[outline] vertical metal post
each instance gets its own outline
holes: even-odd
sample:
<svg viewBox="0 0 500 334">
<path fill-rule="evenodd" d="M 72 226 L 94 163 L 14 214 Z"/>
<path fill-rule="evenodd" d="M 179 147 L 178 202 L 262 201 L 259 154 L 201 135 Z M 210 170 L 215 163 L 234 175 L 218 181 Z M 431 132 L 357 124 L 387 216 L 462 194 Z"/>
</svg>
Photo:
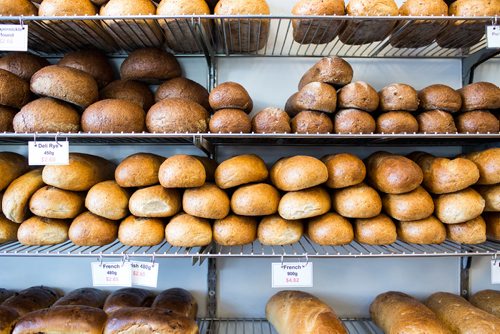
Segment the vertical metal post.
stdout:
<svg viewBox="0 0 500 334">
<path fill-rule="evenodd" d="M 473 82 L 474 78 L 474 72 L 477 66 L 494 57 L 500 53 L 500 49 L 489 49 L 485 47 L 479 51 L 472 54 L 462 59 L 462 82 L 463 86 L 467 85 Z"/>
<path fill-rule="evenodd" d="M 460 258 L 460 295 L 465 298 L 468 299 L 470 294 L 470 289 L 469 272 L 471 265 L 472 257 L 468 256 L 464 256 Z"/>
<path fill-rule="evenodd" d="M 217 267 L 215 258 L 208 258 L 208 273 L 207 280 L 208 289 L 207 312 L 207 317 L 210 319 L 215 319 L 217 316 Z M 214 333 L 214 328 L 215 322 L 210 321 L 207 333 L 210 334 Z"/>
</svg>

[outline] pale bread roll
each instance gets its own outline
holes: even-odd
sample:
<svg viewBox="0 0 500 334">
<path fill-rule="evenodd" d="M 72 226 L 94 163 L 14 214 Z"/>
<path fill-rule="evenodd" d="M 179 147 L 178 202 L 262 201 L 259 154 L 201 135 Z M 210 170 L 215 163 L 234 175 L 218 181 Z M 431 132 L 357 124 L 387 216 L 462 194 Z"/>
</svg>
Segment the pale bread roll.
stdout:
<svg viewBox="0 0 500 334">
<path fill-rule="evenodd" d="M 302 222 L 299 220 L 287 220 L 276 214 L 262 218 L 258 226 L 257 235 L 261 244 L 273 246 L 274 245 L 287 245 L 295 243 L 299 241 L 303 234 L 304 227 Z"/>
<path fill-rule="evenodd" d="M 210 183 L 207 183 L 202 186 L 197 188 L 190 188 L 185 190 L 182 202 L 184 211 L 189 214 L 198 217 L 210 219 L 222 219 L 228 215 L 230 210 L 230 201 L 228 195 L 222 190 L 215 185 Z"/>
<path fill-rule="evenodd" d="M 85 207 L 91 212 L 102 217 L 113 220 L 119 220 L 124 218 L 129 214 L 128 207 L 130 195 L 126 189 L 122 188 L 114 181 L 104 181 L 95 185 L 89 190 L 85 199 Z"/>
<path fill-rule="evenodd" d="M 156 218 L 173 216 L 181 210 L 181 193 L 176 189 L 169 189 L 165 188 L 160 185 L 139 189 L 133 193 L 129 200 L 129 209 L 132 214 L 139 217 L 149 217 Z"/>
<path fill-rule="evenodd" d="M 484 212 L 500 212 L 500 184 L 496 185 L 488 186 L 480 186 L 476 188 L 476 189 L 485 201 L 485 205 Z"/>
<path fill-rule="evenodd" d="M 157 218 L 146 218 L 136 217 L 131 215 L 122 221 L 119 226 L 118 235 L 119 241 L 125 245 L 130 246 L 142 247 L 147 246 L 154 246 L 164 241 L 165 237 L 165 229 L 163 221 Z"/>
<path fill-rule="evenodd" d="M 331 207 L 331 201 L 330 196 L 326 190 L 320 187 L 315 187 L 308 189 L 286 193 L 280 200 L 278 210 L 280 216 L 286 219 L 292 220 L 309 218 L 319 216 L 329 211 Z"/>
</svg>

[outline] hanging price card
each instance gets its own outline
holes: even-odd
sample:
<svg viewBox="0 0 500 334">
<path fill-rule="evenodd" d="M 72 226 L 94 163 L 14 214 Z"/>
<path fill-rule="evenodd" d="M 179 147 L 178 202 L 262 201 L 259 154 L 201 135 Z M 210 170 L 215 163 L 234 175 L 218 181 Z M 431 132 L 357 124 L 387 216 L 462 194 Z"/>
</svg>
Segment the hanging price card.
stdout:
<svg viewBox="0 0 500 334">
<path fill-rule="evenodd" d="M 272 287 L 275 288 L 302 287 L 313 287 L 313 263 L 289 262 L 291 263 L 272 263 Z"/>
<path fill-rule="evenodd" d="M 69 143 L 66 141 L 57 142 L 55 141 L 30 141 L 28 144 L 29 148 L 28 153 L 29 161 L 29 165 L 69 165 Z"/>
<path fill-rule="evenodd" d="M 495 260 L 491 260 L 491 283 L 494 284 L 500 284 L 500 260 L 496 259 Z"/>
<path fill-rule="evenodd" d="M 0 24 L 0 51 L 28 51 L 28 26 L 26 25 Z"/>
<path fill-rule="evenodd" d="M 490 26 L 486 26 L 487 47 L 488 48 L 500 48 L 500 25 L 494 25 Z"/>
<path fill-rule="evenodd" d="M 92 276 L 93 286 L 113 286 L 128 287 L 132 286 L 132 273 L 131 266 L 130 262 L 91 262 Z"/>
<path fill-rule="evenodd" d="M 141 286 L 156 288 L 158 280 L 159 264 L 157 263 L 145 262 L 135 261 L 131 261 L 132 277 L 132 285 L 136 285 Z"/>
</svg>

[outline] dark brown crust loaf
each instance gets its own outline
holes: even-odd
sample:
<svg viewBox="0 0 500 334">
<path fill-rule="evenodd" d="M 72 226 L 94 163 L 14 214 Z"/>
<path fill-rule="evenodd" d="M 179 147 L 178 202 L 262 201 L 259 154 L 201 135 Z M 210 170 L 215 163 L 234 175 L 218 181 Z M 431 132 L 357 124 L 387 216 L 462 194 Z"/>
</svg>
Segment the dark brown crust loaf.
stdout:
<svg viewBox="0 0 500 334">
<path fill-rule="evenodd" d="M 456 125 L 459 133 L 498 133 L 500 130 L 500 122 L 498 118 L 492 113 L 488 111 L 482 110 L 476 110 L 458 114 L 456 121 Z"/>
<path fill-rule="evenodd" d="M 419 104 L 418 93 L 414 88 L 406 84 L 397 83 L 386 86 L 379 91 L 380 105 L 380 111 L 417 111 Z"/>
<path fill-rule="evenodd" d="M 87 49 L 89 50 L 81 50 L 68 53 L 58 62 L 58 65 L 74 68 L 90 74 L 96 81 L 99 87 L 100 88 L 104 87 L 112 81 L 113 81 L 114 77 L 113 67 L 107 57 L 99 50 Z"/>
<path fill-rule="evenodd" d="M 37 286 L 26 289 L 19 292 L 15 295 L 9 298 L 3 302 L 2 306 L 9 307 L 16 310 L 19 314 L 21 316 L 34 311 L 45 308 L 50 307 L 59 297 L 59 293 L 54 289 L 42 286 Z"/>
<path fill-rule="evenodd" d="M 145 289 L 133 288 L 122 288 L 111 293 L 107 298 L 103 307 L 104 312 L 108 313 L 114 312 L 122 308 L 137 307 L 150 307 L 154 300 L 155 296 L 153 292 Z"/>
<path fill-rule="evenodd" d="M 2 106 L 0 106 L 0 132 L 13 132 L 14 130 L 13 125 L 13 121 L 15 116 L 18 111 L 16 109 L 8 107 Z"/>
<path fill-rule="evenodd" d="M 27 52 L 12 52 L 0 58 L 0 68 L 8 71 L 18 76 L 22 79 L 29 82 L 34 73 L 44 67 L 49 65 L 49 62 L 44 58 L 31 54 Z"/>
<path fill-rule="evenodd" d="M 337 103 L 337 96 L 335 88 L 328 84 L 320 82 L 311 82 L 301 88 L 295 96 L 295 100 L 293 103 L 295 109 L 317 111 L 328 113 L 332 113 L 335 111 Z"/>
<path fill-rule="evenodd" d="M 353 74 L 353 70 L 350 64 L 340 57 L 334 56 L 323 58 L 310 68 L 302 77 L 298 85 L 299 90 L 310 82 L 322 82 L 330 84 L 338 88 L 349 84 L 352 80 Z"/>
<path fill-rule="evenodd" d="M 242 110 L 247 113 L 251 112 L 253 108 L 253 102 L 250 96 L 245 88 L 241 85 L 237 83 L 233 82 L 224 82 L 216 87 L 210 92 L 209 99 L 209 103 L 212 109 L 216 111 L 222 109 L 238 109 Z"/>
<path fill-rule="evenodd" d="M 98 308 L 102 309 L 108 294 L 107 292 L 98 289 L 92 288 L 81 288 L 72 291 L 67 294 L 63 297 L 58 300 L 52 307 L 60 306 L 73 305 L 78 305 L 91 307 Z"/>
<path fill-rule="evenodd" d="M 154 96 L 147 84 L 138 81 L 130 80 L 117 80 L 112 82 L 105 87 L 100 91 L 100 97 L 102 100 L 107 99 L 121 99 L 136 103 L 143 109 L 146 111 L 154 104 Z"/>
<path fill-rule="evenodd" d="M 115 181 L 122 187 L 139 187 L 150 186 L 159 183 L 158 173 L 161 165 L 165 160 L 165 158 L 161 156 L 149 153 L 136 153 L 122 160 L 115 170 Z"/>
<path fill-rule="evenodd" d="M 178 133 L 189 132 L 193 133 L 202 132 L 207 132 L 209 114 L 202 106 L 192 101 L 184 99 L 173 98 L 162 100 L 151 107 L 146 116 L 146 125 L 149 132 L 161 132 L 171 133 L 180 132 Z"/>
<path fill-rule="evenodd" d="M 174 78 L 165 82 L 158 87 L 155 93 L 155 102 L 158 102 L 164 99 L 169 98 L 181 98 L 191 100 L 199 104 L 208 110 L 210 109 L 209 98 L 209 94 L 206 88 L 196 82 L 186 78 L 178 77 L 180 78 Z"/>
<path fill-rule="evenodd" d="M 256 133 L 291 133 L 290 118 L 284 110 L 277 108 L 273 108 L 269 107 L 271 108 L 266 108 L 260 111 L 253 117 L 252 122 L 252 131 Z"/>
<path fill-rule="evenodd" d="M 392 111 L 383 113 L 377 118 L 376 123 L 376 133 L 393 133 L 397 134 L 406 133 L 417 133 L 419 129 L 418 121 L 411 113 L 403 111 Z"/>
<path fill-rule="evenodd" d="M 0 330 L 2 334 L 10 334 L 12 331 L 18 318 L 19 318 L 19 315 L 17 311 L 9 307 L 1 306 L 0 304 Z"/>
<path fill-rule="evenodd" d="M 377 110 L 379 103 L 379 97 L 377 91 L 371 86 L 365 82 L 361 81 L 357 81 L 349 84 L 345 86 L 337 92 L 338 96 L 338 105 L 339 109 L 347 109 L 352 108 L 370 112 Z"/>
<path fill-rule="evenodd" d="M 450 113 L 440 110 L 430 110 L 417 115 L 417 119 L 419 126 L 419 133 L 456 133 L 457 129 L 452 115 Z"/>
<path fill-rule="evenodd" d="M 462 101 L 462 111 L 483 110 L 491 110 L 500 109 L 500 88 L 495 85 L 495 84 L 487 82 L 477 82 L 468 85 L 458 90 L 459 94 L 461 95 Z"/>
<path fill-rule="evenodd" d="M 0 105 L 11 107 L 19 109 L 23 107 L 30 99 L 30 88 L 28 83 L 16 75 L 6 70 L 0 69 Z"/>
<path fill-rule="evenodd" d="M 118 132 L 131 133 L 142 132 L 145 127 L 145 112 L 140 106 L 135 103 L 126 100 L 116 99 L 108 99 L 99 101 L 86 108 L 82 115 L 81 123 L 84 132 L 93 132 L 97 133 L 102 132 Z"/>
<path fill-rule="evenodd" d="M 337 112 L 334 117 L 334 132 L 339 134 L 360 133 L 367 134 L 375 132 L 376 128 L 376 124 L 374 119 L 372 115 L 367 112 L 355 109 L 344 109 Z"/>
<path fill-rule="evenodd" d="M 420 109 L 425 111 L 430 110 L 441 110 L 446 111 L 452 113 L 460 111 L 462 104 L 462 99 L 459 92 L 448 86 L 441 84 L 435 84 L 426 87 L 418 92 L 418 97 L 420 101 Z"/>
<path fill-rule="evenodd" d="M 287 114 L 291 117 L 293 117 L 295 116 L 303 110 L 300 110 L 296 104 L 296 98 L 298 94 L 298 92 L 297 92 L 293 94 L 287 99 L 285 106 L 285 110 Z"/>
<path fill-rule="evenodd" d="M 186 290 L 179 288 L 172 288 L 161 292 L 155 299 L 152 305 L 152 308 L 156 308 L 167 309 L 172 311 L 177 314 L 181 315 L 187 318 L 195 320 L 197 316 L 198 305 L 196 301 L 190 292 Z"/>
<path fill-rule="evenodd" d="M 7 299 L 16 294 L 16 292 L 2 288 L 0 288 L 0 304 L 4 302 Z"/>
<path fill-rule="evenodd" d="M 122 63 L 120 70 L 121 78 L 125 80 L 136 80 L 151 84 L 157 84 L 163 81 L 182 76 L 182 70 L 176 58 L 171 54 L 156 48 L 141 48 L 143 49 L 138 49 L 129 54 L 128 58 Z"/>
<path fill-rule="evenodd" d="M 291 129 L 292 133 L 298 133 L 302 134 L 309 133 L 315 133 L 324 134 L 333 132 L 333 123 L 331 119 L 325 113 L 314 111 L 300 111 L 291 121 Z"/>
<path fill-rule="evenodd" d="M 210 119 L 209 126 L 209 130 L 213 133 L 250 133 L 252 129 L 250 116 L 243 111 L 239 109 L 220 109 L 213 114 Z"/>
</svg>

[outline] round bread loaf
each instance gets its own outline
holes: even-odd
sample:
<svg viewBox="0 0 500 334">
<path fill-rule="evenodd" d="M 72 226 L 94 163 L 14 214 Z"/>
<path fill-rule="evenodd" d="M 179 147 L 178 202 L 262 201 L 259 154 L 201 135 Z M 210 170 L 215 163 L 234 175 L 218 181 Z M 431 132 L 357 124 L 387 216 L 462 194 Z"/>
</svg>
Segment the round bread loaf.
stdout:
<svg viewBox="0 0 500 334">
<path fill-rule="evenodd" d="M 79 15 L 83 16 L 85 15 L 92 16 L 97 14 L 95 6 L 88 0 L 74 0 L 70 1 L 60 0 L 43 0 L 39 8 L 38 12 L 39 16 L 72 16 Z"/>
<path fill-rule="evenodd" d="M 135 216 L 156 218 L 173 216 L 181 210 L 181 193 L 176 189 L 167 189 L 159 185 L 149 187 L 140 189 L 139 189 L 132 194 L 129 201 L 129 211 Z"/>
<path fill-rule="evenodd" d="M 491 148 L 486 150 L 478 152 L 470 153 L 465 156 L 467 159 L 471 160 L 475 163 L 479 170 L 480 176 L 477 184 L 482 185 L 489 185 L 493 184 L 500 183 L 500 148 Z"/>
<path fill-rule="evenodd" d="M 298 94 L 298 92 L 297 92 L 293 94 L 287 99 L 285 106 L 285 110 L 287 114 L 291 117 L 293 117 L 295 116 L 303 110 L 299 109 L 297 105 L 296 104 L 296 98 Z"/>
<path fill-rule="evenodd" d="M 355 240 L 358 242 L 371 245 L 388 245 L 397 241 L 397 232 L 395 224 L 389 217 L 384 214 L 381 214 L 375 217 L 364 219 L 356 219 L 354 222 L 354 226 Z"/>
<path fill-rule="evenodd" d="M 309 220 L 307 232 L 308 237 L 317 244 L 324 246 L 336 246 L 349 244 L 354 238 L 354 232 L 351 223 L 345 218 L 335 213 L 325 213 L 327 214 Z"/>
<path fill-rule="evenodd" d="M 489 239 L 497 241 L 500 241 L 500 212 L 488 212 L 483 214 L 483 217 L 486 223 L 487 227 L 487 235 Z"/>
<path fill-rule="evenodd" d="M 357 109 L 362 110 L 368 112 L 372 112 L 377 110 L 379 103 L 379 97 L 377 91 L 371 86 L 365 82 L 361 81 L 356 81 L 358 82 L 353 82 L 345 86 L 337 92 L 338 94 L 338 107 L 341 109 Z"/>
<path fill-rule="evenodd" d="M 355 109 L 344 109 L 337 112 L 334 117 L 334 132 L 338 134 L 348 134 L 352 133 L 361 134 L 369 134 L 375 132 L 376 128 L 376 124 L 374 118 L 367 112 Z"/>
<path fill-rule="evenodd" d="M 163 81 L 182 76 L 182 71 L 180 65 L 175 57 L 171 54 L 157 48 L 143 48 L 132 51 L 122 64 L 120 68 L 121 79 L 126 80 L 135 80 L 144 82 L 150 84 L 159 84 Z"/>
<path fill-rule="evenodd" d="M 11 107 L 19 109 L 29 102 L 30 98 L 30 91 L 29 84 L 25 81 L 16 75 L 6 70 L 0 69 L 0 105 Z"/>
<path fill-rule="evenodd" d="M 60 189 L 50 186 L 45 186 L 36 191 L 32 196 L 29 203 L 30 210 L 34 215 L 47 218 L 60 219 L 67 219 L 74 218 L 82 212 L 84 208 L 85 195 L 81 193 L 77 193 Z"/>
<path fill-rule="evenodd" d="M 21 316 L 23 316 L 34 311 L 50 307 L 60 296 L 59 291 L 48 287 L 42 286 L 35 286 L 27 289 L 22 290 L 5 300 L 2 306 L 7 308 L 12 309 L 17 312 Z"/>
<path fill-rule="evenodd" d="M 417 133 L 419 129 L 418 121 L 411 113 L 403 111 L 392 111 L 383 113 L 377 118 L 376 123 L 376 133 L 392 133 L 396 134 L 413 133 Z"/>
<path fill-rule="evenodd" d="M 129 101 L 138 104 L 142 109 L 147 111 L 154 103 L 154 96 L 147 84 L 141 82 L 130 80 L 117 80 L 112 82 L 103 88 L 100 92 L 100 99 L 104 100 L 107 99 L 120 99 Z"/>
<path fill-rule="evenodd" d="M 419 133 L 456 133 L 457 129 L 452 115 L 450 113 L 440 110 L 433 110 L 424 112 L 416 116 L 419 127 Z"/>
<path fill-rule="evenodd" d="M 366 173 L 366 169 L 363 161 L 353 154 L 347 153 L 340 153 L 338 154 L 324 156 L 321 160 L 326 165 L 328 172 L 328 179 L 326 182 L 326 186 L 333 188 L 343 188 L 361 183 L 365 179 Z"/>
<path fill-rule="evenodd" d="M 382 198 L 383 208 L 385 212 L 395 220 L 404 221 L 413 221 L 428 218 L 434 211 L 434 205 L 433 200 L 429 193 L 423 187 L 419 187 L 410 192 L 402 194 L 385 194 Z"/>
<path fill-rule="evenodd" d="M 165 228 L 162 220 L 155 218 L 144 218 L 132 216 L 129 216 L 120 223 L 118 231 L 118 240 L 125 245 L 137 247 L 154 246 L 164 241 L 165 237 Z"/>
<path fill-rule="evenodd" d="M 28 0 L 2 0 L 0 3 L 0 16 L 37 16 L 37 8 Z"/>
<path fill-rule="evenodd" d="M 337 100 L 337 94 L 335 88 L 328 84 L 321 82 L 311 82 L 301 88 L 295 97 L 294 106 L 300 110 L 307 110 L 324 112 L 328 113 L 332 113 L 336 110 Z"/>
<path fill-rule="evenodd" d="M 370 218 L 379 215 L 382 209 L 382 201 L 379 194 L 372 188 L 363 183 L 359 184 L 335 191 L 332 196 L 333 209 L 342 216 L 349 218 Z"/>
<path fill-rule="evenodd" d="M 94 288 L 81 288 L 79 289 L 73 290 L 55 302 L 51 307 L 62 306 L 69 306 L 73 305 L 88 306 L 94 308 L 102 309 L 104 305 L 106 299 L 109 294 L 108 292 Z"/>
<path fill-rule="evenodd" d="M 155 103 L 165 99 L 170 98 L 181 98 L 191 100 L 199 104 L 208 110 L 210 109 L 209 98 L 209 94 L 206 88 L 196 82 L 186 78 L 178 77 L 179 78 L 174 78 L 165 82 L 158 87 L 155 94 Z"/>
<path fill-rule="evenodd" d="M 104 87 L 111 82 L 114 78 L 113 66 L 105 55 L 101 51 L 93 49 L 86 49 L 84 50 L 75 51 L 65 54 L 64 56 L 58 63 L 58 65 L 74 68 L 90 74 L 96 81 L 99 88 Z"/>
<path fill-rule="evenodd" d="M 16 109 L 8 107 L 0 106 L 0 132 L 14 132 L 13 121 L 15 116 L 18 111 Z"/>
<path fill-rule="evenodd" d="M 286 193 L 281 199 L 279 203 L 278 211 L 281 217 L 291 220 L 310 218 L 322 215 L 330 210 L 331 206 L 331 201 L 330 196 L 326 190 L 320 187 L 315 187 L 313 188 Z"/>
<path fill-rule="evenodd" d="M 321 184 L 327 181 L 328 177 L 328 170 L 324 163 L 318 159 L 310 156 L 303 156 L 299 155 L 294 157 L 282 158 L 276 162 L 271 169 L 270 176 L 271 182 L 279 189 L 285 191 L 295 191 L 313 187 Z"/>
<path fill-rule="evenodd" d="M 280 201 L 280 194 L 273 186 L 263 183 L 259 183 L 257 184 L 245 185 L 238 188 L 233 194 L 231 198 L 231 210 L 236 214 L 246 216 L 264 216 L 273 214 L 277 212 Z"/>
<path fill-rule="evenodd" d="M 150 308 L 155 298 L 155 293 L 152 291 L 147 289 L 133 288 L 122 288 L 111 293 L 107 298 L 104 305 L 103 310 L 109 315 L 118 310 L 124 308 L 137 308 L 139 307 Z"/>
<path fill-rule="evenodd" d="M 18 240 L 17 239 L 17 232 L 20 225 L 7 219 L 1 212 L 0 214 L 0 243 L 5 243 Z M 4 302 L 3 301 L 0 297 L 0 302 Z M 0 196 L 0 201 L 1 199 L 1 194 Z"/>
<path fill-rule="evenodd" d="M 482 243 L 486 241 L 486 225 L 484 219 L 480 216 L 468 221 L 456 224 L 446 224 L 447 235 L 448 239 L 455 242 L 459 243 L 468 244 L 478 244 Z"/>
<path fill-rule="evenodd" d="M 3 303 L 3 302 L 11 297 L 16 295 L 16 293 L 14 291 L 5 289 L 4 288 L 0 288 L 0 302 Z M 14 225 L 18 226 L 20 225 L 16 224 Z M 1 307 L 5 307 L 3 306 L 1 306 L 0 304 Z"/>
<path fill-rule="evenodd" d="M 12 181 L 3 194 L 2 203 L 2 210 L 6 218 L 17 223 L 21 223 L 28 217 L 29 211 L 29 200 L 36 191 L 44 186 L 42 178 L 42 169 L 35 169 L 24 174 Z"/>
<path fill-rule="evenodd" d="M 498 133 L 500 130 L 500 122 L 498 118 L 492 113 L 488 111 L 482 110 L 476 110 L 458 114 L 456 121 L 456 126 L 459 133 Z"/>
<path fill-rule="evenodd" d="M 118 185 L 122 187 L 143 187 L 153 185 L 159 183 L 158 173 L 161 165 L 165 160 L 165 158 L 151 153 L 136 153 L 124 159 L 117 167 L 115 171 L 115 179 Z"/>
<path fill-rule="evenodd" d="M 207 219 L 192 216 L 185 213 L 180 213 L 171 219 L 165 229 L 165 233 L 167 242 L 174 247 L 200 247 L 209 245 L 212 241 L 212 229 L 211 225 Z"/>
<path fill-rule="evenodd" d="M 166 188 L 190 188 L 203 186 L 206 180 L 206 170 L 202 162 L 197 157 L 186 155 L 175 155 L 166 159 L 160 166 L 158 175 L 160 184 Z"/>
<path fill-rule="evenodd" d="M 112 243 L 117 239 L 118 233 L 118 223 L 114 221 L 101 217 L 87 211 L 81 214 L 74 219 L 69 229 L 69 238 L 75 245 L 82 246 L 103 246 Z"/>
<path fill-rule="evenodd" d="M 458 90 L 459 94 L 461 95 L 462 101 L 462 111 L 483 110 L 491 110 L 500 109 L 500 88 L 495 85 L 495 84 L 487 82 L 475 82 L 464 87 Z"/>
<path fill-rule="evenodd" d="M 117 220 L 125 218 L 128 214 L 128 206 L 130 195 L 126 190 L 122 188 L 114 181 L 110 180 L 111 181 L 105 181 L 95 184 L 88 192 L 85 201 L 86 208 L 91 212 L 102 217 L 113 220 Z"/>
<path fill-rule="evenodd" d="M 495 185 L 487 186 L 481 186 L 476 188 L 476 189 L 485 201 L 485 205 L 484 212 L 500 212 L 500 184 Z"/>
<path fill-rule="evenodd" d="M 76 105 L 80 107 L 85 108 L 97 101 L 99 96 L 97 83 L 91 75 L 80 70 L 68 67 L 56 65 L 51 65 L 43 68 L 38 71 L 32 76 L 30 86 L 32 92 L 39 95 L 51 97 L 65 101 Z"/>
<path fill-rule="evenodd" d="M 500 291 L 487 289 L 489 290 L 482 290 L 475 293 L 470 297 L 469 301 L 475 306 L 489 313 L 494 315 L 498 318 L 500 318 Z"/>
<path fill-rule="evenodd" d="M 23 174 L 28 170 L 28 163 L 27 159 L 23 156 L 19 154 L 12 152 L 0 152 L 0 169 L 2 172 L 2 176 L 0 179 L 0 191 L 2 191 L 14 180 Z"/>
<path fill-rule="evenodd" d="M 434 0 L 423 2 L 416 0 L 409 0 L 402 5 L 399 10 L 402 16 L 439 16 L 448 15 L 448 8 L 445 2 L 441 0 Z"/>
<path fill-rule="evenodd" d="M 55 133 L 60 132 L 78 132 L 80 129 L 80 115 L 70 104 L 51 98 L 40 98 L 25 105 L 16 115 L 13 120 L 13 127 L 16 132 L 51 132 Z"/>
<path fill-rule="evenodd" d="M 207 132 L 209 114 L 202 106 L 192 101 L 184 99 L 173 98 L 163 100 L 157 103 L 150 108 L 146 117 L 146 125 L 149 132 L 156 132 L 177 133 L 190 132 L 194 133 L 201 132 Z"/>
<path fill-rule="evenodd" d="M 258 226 L 257 234 L 259 242 L 264 245 L 274 246 L 294 244 L 300 240 L 303 234 L 304 227 L 301 221 L 297 220 L 286 220 L 276 214 L 271 216 L 263 217 Z"/>
<path fill-rule="evenodd" d="M 215 171 L 215 182 L 221 189 L 225 189 L 235 187 L 243 184 L 257 182 L 261 182 L 266 180 L 269 174 L 269 173 L 264 161 L 256 155 L 252 154 L 245 155 L 241 155 L 233 157 L 222 162 Z"/>
<path fill-rule="evenodd" d="M 231 214 L 224 218 L 225 219 L 215 220 L 213 227 L 213 238 L 216 243 L 222 246 L 238 246 L 248 244 L 256 240 L 257 234 L 257 222 L 255 217 L 247 217 Z"/>
<path fill-rule="evenodd" d="M 332 121 L 327 114 L 321 112 L 313 111 L 301 111 L 292 119 L 291 124 L 291 129 L 292 133 L 307 134 L 311 133 L 314 134 L 327 134 L 333 132 L 333 125 Z"/>
<path fill-rule="evenodd" d="M 446 239 L 446 229 L 443 223 L 441 222 L 433 216 L 430 216 L 424 219 L 412 221 L 400 222 L 397 225 L 397 231 L 398 239 L 404 242 L 419 244 L 438 244 L 443 243 Z"/>
<path fill-rule="evenodd" d="M 323 58 L 310 68 L 302 77 L 298 85 L 299 90 L 310 82 L 322 82 L 327 83 L 339 88 L 348 84 L 352 81 L 353 74 L 353 70 L 350 64 L 340 57 L 334 56 Z"/>
<path fill-rule="evenodd" d="M 252 129 L 251 120 L 250 116 L 243 111 L 238 109 L 222 109 L 215 112 L 211 117 L 209 123 L 209 128 L 210 132 L 215 133 L 250 133 Z"/>
<path fill-rule="evenodd" d="M 380 111 L 417 111 L 419 104 L 418 93 L 414 88 L 406 84 L 398 83 L 386 86 L 379 91 L 380 105 Z"/>
<path fill-rule="evenodd" d="M 210 92 L 209 99 L 209 103 L 212 109 L 216 111 L 222 109 L 238 109 L 242 110 L 247 113 L 251 112 L 253 108 L 253 102 L 246 89 L 241 85 L 237 83 L 233 82 L 227 82 L 220 84 Z"/>
<path fill-rule="evenodd" d="M 435 205 L 435 214 L 439 220 L 446 224 L 456 224 L 465 222 L 473 219 L 479 216 L 483 212 L 485 205 L 485 201 L 480 194 L 471 188 L 468 188 L 460 191 L 448 194 L 444 194 L 434 199 Z"/>
<path fill-rule="evenodd" d="M 82 115 L 82 128 L 84 132 L 118 132 L 132 133 L 144 131 L 145 125 L 145 112 L 140 106 L 135 103 L 126 100 L 116 99 L 109 99 L 99 101 L 86 108 Z"/>
<path fill-rule="evenodd" d="M 180 288 L 170 288 L 159 293 L 156 297 L 151 307 L 153 308 L 166 309 L 171 311 L 175 314 L 194 320 L 196 320 L 197 316 L 198 308 L 197 302 L 193 296 L 190 292 L 184 289 Z"/>
<path fill-rule="evenodd" d="M 210 219 L 221 219 L 225 217 L 229 214 L 230 206 L 230 201 L 226 193 L 215 185 L 210 183 L 207 183 L 198 188 L 194 188 L 186 189 L 183 195 L 183 208 L 186 213 L 198 217 Z"/>
<path fill-rule="evenodd" d="M 269 107 L 271 108 L 266 108 L 260 111 L 253 117 L 252 122 L 252 131 L 256 133 L 291 133 L 290 118 L 284 110 L 277 108 L 273 108 Z"/>
<path fill-rule="evenodd" d="M 27 52 L 11 52 L 0 58 L 0 68 L 10 72 L 16 75 L 22 79 L 29 82 L 34 73 L 44 67 L 49 65 L 49 62 L 44 58 L 31 54 Z M 14 2 L 19 3 L 19 0 L 8 0 L 6 1 L 14 3 Z M 25 2 L 31 4 L 28 0 Z M 3 16 L 0 12 L 0 16 Z M 25 14 L 21 15 L 29 16 Z"/>
<path fill-rule="evenodd" d="M 18 230 L 17 237 L 21 244 L 29 246 L 40 246 L 60 244 L 68 240 L 68 235 L 69 225 L 65 220 L 61 220 L 38 217 L 35 216 L 23 221 Z"/>
<path fill-rule="evenodd" d="M 414 162 L 406 157 L 385 152 L 376 152 L 369 157 L 367 161 L 368 176 L 371 182 L 379 191 L 391 194 L 399 194 L 409 192 L 417 188 L 423 182 L 423 173 L 419 166 Z"/>
<path fill-rule="evenodd" d="M 81 153 L 69 153 L 69 165 L 48 165 L 43 168 L 43 181 L 48 185 L 67 190 L 76 191 L 86 191 L 99 182 L 113 179 L 115 167 L 115 165 L 109 161 L 100 157 Z"/>
<path fill-rule="evenodd" d="M 460 95 L 457 91 L 450 87 L 442 84 L 435 84 L 426 87 L 418 92 L 418 97 L 420 101 L 420 109 L 425 111 L 432 110 L 441 110 L 446 111 L 452 113 L 460 111 L 462 104 L 462 99 Z"/>
</svg>

